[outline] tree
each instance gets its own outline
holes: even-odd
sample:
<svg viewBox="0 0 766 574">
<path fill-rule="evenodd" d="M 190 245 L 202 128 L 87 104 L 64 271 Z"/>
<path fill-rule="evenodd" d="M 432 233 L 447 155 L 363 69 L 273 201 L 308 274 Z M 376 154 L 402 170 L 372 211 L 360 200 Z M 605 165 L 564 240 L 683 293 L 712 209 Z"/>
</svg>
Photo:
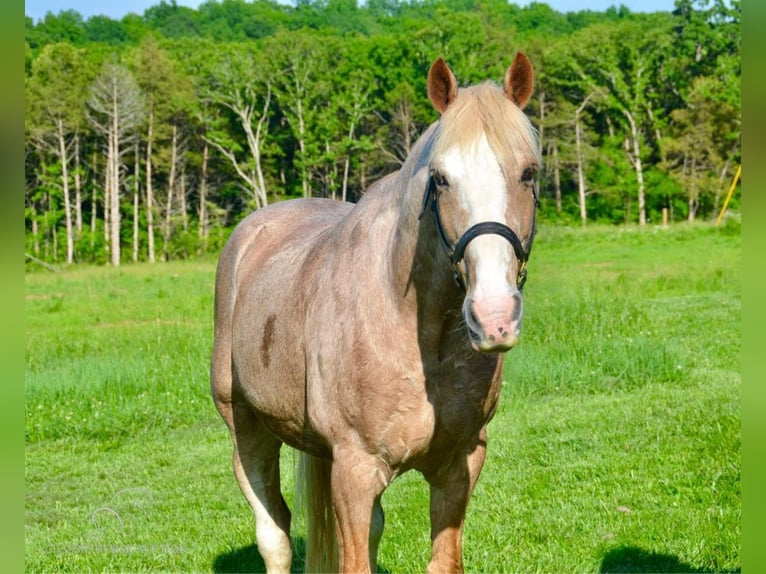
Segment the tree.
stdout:
<svg viewBox="0 0 766 574">
<path fill-rule="evenodd" d="M 127 68 L 114 60 L 105 62 L 100 73 L 91 87 L 88 103 L 93 113 L 91 117 L 93 126 L 106 140 L 105 210 L 109 213 L 109 231 L 108 235 L 111 264 L 118 267 L 121 261 L 120 242 L 120 204 L 122 156 L 130 150 L 143 116 L 143 99 L 139 88 L 134 78 Z"/>
<path fill-rule="evenodd" d="M 657 88 L 655 82 L 662 68 L 662 56 L 668 48 L 669 38 L 666 32 L 669 23 L 664 19 L 657 18 L 652 28 L 630 20 L 615 26 L 600 25 L 588 28 L 574 36 L 573 42 L 574 64 L 583 82 L 593 91 L 602 93 L 612 122 L 623 130 L 624 140 L 623 150 L 633 168 L 636 179 L 636 191 L 640 225 L 646 225 L 646 197 L 644 175 L 644 162 L 647 156 L 646 147 L 651 145 L 651 139 L 657 132 L 657 115 L 652 107 L 654 102 L 653 93 Z"/>
<path fill-rule="evenodd" d="M 312 197 L 311 173 L 312 165 L 316 163 L 321 144 L 315 140 L 316 115 L 320 112 L 329 86 L 321 80 L 328 69 L 324 60 L 326 56 L 326 42 L 320 43 L 319 39 L 306 33 L 277 34 L 268 49 L 273 58 L 275 85 L 275 93 L 282 113 L 290 126 L 298 148 L 296 163 L 299 170 L 300 184 L 303 197 Z"/>
<path fill-rule="evenodd" d="M 287 24 L 287 6 L 270 0 L 256 0 L 251 2 L 243 0 L 208 0 L 199 5 L 200 26 L 204 33 L 220 42 L 241 41 L 266 37 L 272 35 Z"/>
<path fill-rule="evenodd" d="M 718 174 L 723 172 L 729 158 L 731 143 L 725 134 L 738 133 L 738 115 L 733 107 L 717 101 L 715 95 L 722 90 L 714 78 L 702 77 L 696 79 L 691 90 L 687 96 L 687 107 L 672 111 L 673 136 L 666 141 L 666 167 L 677 181 L 686 189 L 688 210 L 687 219 L 692 222 L 696 217 L 704 195 L 709 199 L 715 197 L 720 187 Z M 708 201 L 709 205 L 713 205 L 714 201 Z"/>
<path fill-rule="evenodd" d="M 703 217 L 716 209 L 741 158 L 741 12 L 739 0 L 677 0 L 675 13 L 632 13 L 624 7 L 562 14 L 537 1 L 523 8 L 500 0 L 401 2 L 397 0 L 299 0 L 293 7 L 274 0 L 207 0 L 196 10 L 163 0 L 142 15 L 132 14 L 118 21 L 103 17 L 82 18 L 75 10 L 48 15 L 40 22 L 25 18 L 26 227 L 31 255 L 52 261 L 112 259 L 120 214 L 133 217 L 133 257 L 152 260 L 216 249 L 247 211 L 290 196 L 323 196 L 356 201 L 371 181 L 399 166 L 420 134 L 437 116 L 424 93 L 427 68 L 437 55 L 446 57 L 462 83 L 501 79 L 506 65 L 517 49 L 528 53 L 535 65 L 536 91 L 527 111 L 539 130 L 543 159 L 540 177 L 543 216 L 582 221 L 649 221 L 666 205 L 687 217 Z M 112 56 L 132 71 L 146 102 L 141 125 L 122 134 L 118 147 L 109 136 L 109 117 L 90 108 L 100 132 L 76 117 L 83 109 L 96 70 Z M 126 229 L 122 246 L 131 241 Z"/>
<path fill-rule="evenodd" d="M 346 201 L 348 197 L 349 177 L 352 155 L 356 150 L 368 149 L 372 147 L 369 138 L 359 137 L 357 131 L 361 125 L 364 118 L 371 110 L 371 92 L 374 81 L 368 69 L 362 69 L 349 74 L 349 80 L 342 91 L 336 91 L 336 97 L 340 100 L 338 106 L 348 128 L 347 136 L 342 140 L 343 170 L 341 189 L 341 200 Z"/>
<path fill-rule="evenodd" d="M 374 102 L 375 127 L 374 138 L 380 151 L 379 172 L 387 172 L 400 166 L 409 154 L 418 134 L 434 119 L 432 108 L 429 101 L 421 95 L 426 93 L 425 79 L 429 62 L 421 61 L 417 55 L 414 42 L 408 41 L 405 34 L 393 34 L 374 39 L 369 50 L 368 62 L 375 78 L 376 88 L 373 94 Z M 412 62 L 412 65 L 404 66 L 400 62 Z"/>
<path fill-rule="evenodd" d="M 578 70 L 570 42 L 565 40 L 548 44 L 540 55 L 541 67 L 537 73 L 537 98 L 540 110 L 540 138 L 543 148 L 551 158 L 547 163 L 546 172 L 552 172 L 553 176 L 555 201 L 557 214 L 561 215 L 563 210 L 561 172 L 567 165 L 574 166 L 577 194 L 577 204 L 581 225 L 586 226 L 588 219 L 587 197 L 592 193 L 587 187 L 587 174 L 589 167 L 590 148 L 588 144 L 594 131 L 588 121 L 588 111 L 602 94 L 585 82 Z"/>
<path fill-rule="evenodd" d="M 152 34 L 144 38 L 135 53 L 133 60 L 136 80 L 144 96 L 145 104 L 144 138 L 145 144 L 145 188 L 147 227 L 147 255 L 149 262 L 156 262 L 155 229 L 155 219 L 157 212 L 154 189 L 156 142 L 163 139 L 170 139 L 172 149 L 170 153 L 171 161 L 168 171 L 174 174 L 176 168 L 178 133 L 178 127 L 174 124 L 178 119 L 179 113 L 193 96 L 191 84 L 183 73 L 181 74 Z M 174 182 L 171 176 L 165 196 L 172 201 Z M 170 224 L 166 217 L 164 236 L 166 245 L 170 232 Z"/>
<path fill-rule="evenodd" d="M 85 60 L 81 51 L 68 44 L 58 43 L 46 46 L 34 63 L 28 87 L 28 106 L 31 122 L 31 133 L 42 146 L 56 157 L 59 164 L 60 183 L 64 206 L 64 214 L 66 233 L 66 262 L 71 264 L 74 259 L 75 225 L 73 221 L 73 204 L 71 196 L 71 174 L 70 162 L 74 153 L 75 160 L 80 159 L 77 144 L 84 118 L 86 86 L 89 81 Z M 77 216 L 78 228 L 81 227 L 79 185 L 78 181 L 75 205 Z"/>
<path fill-rule="evenodd" d="M 726 184 L 733 174 L 732 164 L 738 163 L 741 128 L 741 65 L 740 61 L 741 39 L 741 10 L 740 1 L 676 0 L 672 33 L 672 60 L 668 70 L 674 98 L 667 103 L 672 121 L 664 155 L 665 167 L 686 189 L 688 210 L 687 219 L 694 220 L 701 205 L 699 201 L 709 195 L 713 196 L 712 207 L 717 207 Z"/>
<path fill-rule="evenodd" d="M 44 18 L 39 24 L 28 29 L 27 37 L 32 49 L 41 48 L 48 44 L 57 43 L 66 43 L 72 45 L 81 45 L 84 34 L 84 25 L 81 14 L 74 10 L 63 10 L 56 15 L 51 12 L 47 12 Z"/>
<path fill-rule="evenodd" d="M 256 208 L 269 204 L 263 165 L 263 152 L 268 130 L 268 122 L 272 96 L 272 85 L 269 72 L 264 61 L 251 51 L 229 47 L 213 66 L 202 90 L 203 98 L 212 103 L 218 110 L 218 114 L 208 119 L 211 126 L 206 138 L 231 164 L 250 192 L 252 206 Z M 238 126 L 245 134 L 248 154 L 243 159 L 237 154 L 243 148 L 225 129 L 226 119 L 220 111 L 231 112 Z"/>
</svg>

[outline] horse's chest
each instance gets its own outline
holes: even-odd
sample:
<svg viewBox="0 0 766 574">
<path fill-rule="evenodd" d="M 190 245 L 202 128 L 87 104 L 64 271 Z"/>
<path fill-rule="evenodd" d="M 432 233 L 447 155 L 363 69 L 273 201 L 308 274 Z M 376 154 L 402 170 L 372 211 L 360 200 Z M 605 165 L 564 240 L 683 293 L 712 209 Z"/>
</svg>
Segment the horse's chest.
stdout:
<svg viewBox="0 0 766 574">
<path fill-rule="evenodd" d="M 457 442 L 470 439 L 484 427 L 494 414 L 498 402 L 501 383 L 502 361 L 493 357 L 482 355 L 476 357 L 474 361 L 443 365 L 428 381 L 429 396 L 435 410 L 435 439 L 444 438 L 448 441 Z"/>
<path fill-rule="evenodd" d="M 369 425 L 380 433 L 373 440 L 393 466 L 416 467 L 422 462 L 447 451 L 460 450 L 467 444 L 473 444 L 494 413 L 498 401 L 500 384 L 499 369 L 493 368 L 475 369 L 469 372 L 459 366 L 455 366 L 421 377 L 403 377 L 396 393 L 386 393 L 388 397 L 397 396 L 396 404 L 388 403 L 387 407 L 376 412 L 388 411 L 386 415 L 377 419 L 377 424 Z M 388 402 L 383 400 L 378 405 Z"/>
</svg>

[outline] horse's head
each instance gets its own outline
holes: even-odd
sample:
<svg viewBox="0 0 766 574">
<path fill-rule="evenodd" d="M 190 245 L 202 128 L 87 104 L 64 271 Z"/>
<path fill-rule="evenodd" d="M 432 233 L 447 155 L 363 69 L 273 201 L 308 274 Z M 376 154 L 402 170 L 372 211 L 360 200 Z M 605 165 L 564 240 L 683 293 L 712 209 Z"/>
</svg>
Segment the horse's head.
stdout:
<svg viewBox="0 0 766 574">
<path fill-rule="evenodd" d="M 428 96 L 441 116 L 429 167 L 429 176 L 423 210 L 430 206 L 438 232 L 447 249 L 457 282 L 465 292 L 463 314 L 472 345 L 477 350 L 487 352 L 507 352 L 516 342 L 521 329 L 523 308 L 521 291 L 526 275 L 525 267 L 535 232 L 536 193 L 535 184 L 536 173 L 540 162 L 536 132 L 522 111 L 531 94 L 533 82 L 532 66 L 526 56 L 519 53 L 506 73 L 503 88 L 487 83 L 459 90 L 455 77 L 441 57 L 431 66 L 428 77 Z"/>
</svg>

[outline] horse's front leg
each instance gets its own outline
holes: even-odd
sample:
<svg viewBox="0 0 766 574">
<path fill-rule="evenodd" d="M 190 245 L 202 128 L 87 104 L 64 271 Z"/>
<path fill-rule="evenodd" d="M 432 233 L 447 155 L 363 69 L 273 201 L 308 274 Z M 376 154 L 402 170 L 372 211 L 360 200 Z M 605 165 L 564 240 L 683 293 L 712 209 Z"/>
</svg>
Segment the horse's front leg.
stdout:
<svg viewBox="0 0 766 574">
<path fill-rule="evenodd" d="M 471 452 L 456 455 L 451 465 L 441 469 L 435 474 L 425 476 L 430 485 L 430 509 L 432 552 L 432 557 L 427 569 L 428 574 L 443 573 L 463 573 L 462 550 L 462 540 L 463 526 L 469 499 L 472 493 L 485 459 L 486 451 L 485 433 L 483 429 L 481 435 Z"/>
<path fill-rule="evenodd" d="M 365 573 L 375 571 L 377 564 L 371 564 L 371 549 L 376 552 L 382 526 L 382 511 L 377 507 L 379 498 L 391 479 L 391 471 L 381 460 L 360 449 L 354 448 L 335 448 L 333 454 L 332 472 L 331 476 L 333 505 L 335 513 L 339 555 L 339 572 L 344 573 Z M 376 512 L 375 524 L 372 523 L 374 508 Z M 370 548 L 371 533 L 375 548 Z"/>
</svg>

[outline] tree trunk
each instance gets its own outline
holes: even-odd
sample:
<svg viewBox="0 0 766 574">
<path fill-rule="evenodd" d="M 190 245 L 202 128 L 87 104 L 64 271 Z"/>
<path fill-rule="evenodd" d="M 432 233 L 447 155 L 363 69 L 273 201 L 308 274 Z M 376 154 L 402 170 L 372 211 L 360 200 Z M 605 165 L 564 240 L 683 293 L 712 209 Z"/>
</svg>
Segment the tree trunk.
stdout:
<svg viewBox="0 0 766 574">
<path fill-rule="evenodd" d="M 75 196 L 75 227 L 78 237 L 81 236 L 83 223 L 82 222 L 82 188 L 80 162 L 80 135 L 75 133 L 74 172 Z"/>
<path fill-rule="evenodd" d="M 692 222 L 695 220 L 699 202 L 698 201 L 699 189 L 697 184 L 696 171 L 696 158 L 693 156 L 691 163 L 690 170 L 689 168 L 690 177 L 688 178 L 689 184 L 688 210 L 687 221 Z"/>
<path fill-rule="evenodd" d="M 32 228 L 33 244 L 33 248 L 35 256 L 39 257 L 40 252 L 39 235 L 39 229 L 36 210 L 33 210 L 31 222 Z"/>
<path fill-rule="evenodd" d="M 732 159 L 740 144 L 740 137 L 739 134 L 734 144 L 727 157 L 719 177 L 719 185 L 717 190 L 716 190 L 714 202 L 714 212 L 718 213 L 721 198 L 726 188 L 726 184 L 728 180 L 727 175 L 728 174 Z"/>
<path fill-rule="evenodd" d="M 111 173 L 112 169 L 112 140 L 109 136 L 107 139 L 107 156 L 105 165 L 104 182 L 104 196 L 103 200 L 104 218 L 104 227 L 103 231 L 104 235 L 105 252 L 107 263 L 111 260 L 111 242 L 110 238 L 111 216 L 111 193 L 112 177 Z"/>
<path fill-rule="evenodd" d="M 209 147 L 207 141 L 203 141 L 203 148 L 200 180 L 199 195 L 199 213 L 198 211 L 200 249 L 197 251 L 206 252 L 207 250 L 208 227 L 206 199 L 207 195 L 207 175 L 209 151 Z"/>
<path fill-rule="evenodd" d="M 561 214 L 563 210 L 560 174 L 560 163 L 558 151 L 558 145 L 554 141 L 553 146 L 553 161 L 554 183 L 556 210 L 557 214 Z"/>
<path fill-rule="evenodd" d="M 584 165 L 581 141 L 581 133 L 579 116 L 580 110 L 576 111 L 575 122 L 576 147 L 577 165 L 578 189 L 578 196 L 580 212 L 581 223 L 584 228 L 587 224 L 586 193 L 586 186 L 584 174 Z"/>
<path fill-rule="evenodd" d="M 176 180 L 177 148 L 177 126 L 173 125 L 172 129 L 171 152 L 170 174 L 169 175 L 167 196 L 165 218 L 165 222 L 163 230 L 163 257 L 166 262 L 169 258 L 169 246 L 172 224 L 172 210 Z"/>
<path fill-rule="evenodd" d="M 731 158 L 727 158 L 721 170 L 719 177 L 719 184 L 716 190 L 714 198 L 713 212 L 718 214 L 721 198 L 723 193 L 726 180 L 726 176 L 728 172 Z"/>
<path fill-rule="evenodd" d="M 342 183 L 342 187 L 341 200 L 345 202 L 347 199 L 347 193 L 348 183 L 350 164 L 350 158 L 351 152 L 350 147 L 344 161 L 344 166 Z M 350 125 L 349 132 L 348 136 L 350 141 L 353 141 L 355 126 L 353 120 Z"/>
<path fill-rule="evenodd" d="M 230 149 L 225 148 L 220 142 L 206 136 L 206 140 L 222 153 L 230 162 L 239 176 L 248 186 L 252 191 L 253 198 L 256 209 L 268 204 L 268 196 L 263 173 L 261 153 L 262 142 L 265 136 L 268 125 L 268 113 L 272 92 L 269 83 L 262 112 L 258 120 L 256 128 L 253 132 L 252 122 L 254 114 L 254 103 L 244 104 L 238 100 L 234 102 L 222 101 L 224 105 L 236 114 L 246 135 L 250 153 L 255 165 L 255 174 L 251 171 L 247 172 L 240 164 L 234 152 Z"/>
<path fill-rule="evenodd" d="M 642 162 L 640 154 L 640 135 L 636 124 L 632 115 L 629 111 L 625 110 L 623 112 L 629 122 L 631 131 L 632 158 L 631 162 L 636 173 L 638 192 L 639 225 L 643 226 L 646 225 L 645 193 Z"/>
<path fill-rule="evenodd" d="M 539 118 L 538 141 L 539 149 L 544 149 L 544 136 L 545 118 L 546 120 L 545 111 L 545 92 L 541 91 L 538 95 L 539 107 Z"/>
<path fill-rule="evenodd" d="M 152 155 L 153 133 L 154 114 L 151 110 L 148 117 L 147 138 L 147 144 L 145 165 L 146 169 L 146 199 L 147 221 L 147 257 L 149 262 L 153 264 L 156 260 L 155 249 L 154 224 L 154 204 L 152 178 Z"/>
<path fill-rule="evenodd" d="M 92 183 L 91 204 L 91 216 L 90 229 L 91 231 L 90 246 L 92 250 L 95 245 L 95 236 L 97 229 L 97 188 L 96 184 L 97 178 L 97 155 L 94 151 L 93 155 L 92 166 L 92 174 L 91 179 Z"/>
<path fill-rule="evenodd" d="M 56 121 L 57 128 L 58 150 L 61 166 L 62 193 L 63 193 L 65 217 L 66 241 L 66 262 L 69 264 L 73 263 L 74 243 L 74 238 L 72 216 L 72 211 L 70 198 L 69 181 L 68 158 L 63 121 L 60 117 Z"/>
<path fill-rule="evenodd" d="M 181 172 L 179 180 L 179 193 L 178 195 L 180 203 L 180 207 L 183 231 L 188 231 L 187 197 L 186 178 L 185 164 L 181 163 Z"/>
<path fill-rule="evenodd" d="M 121 259 L 120 231 L 121 225 L 120 202 L 120 155 L 119 148 L 120 118 L 120 111 L 116 92 L 114 96 L 113 114 L 111 120 L 111 156 L 110 160 L 112 164 L 111 177 L 111 263 L 116 267 L 120 265 Z"/>
<path fill-rule="evenodd" d="M 258 121 L 256 130 L 252 137 L 251 150 L 251 154 L 255 161 L 256 176 L 257 186 L 254 188 L 257 195 L 257 206 L 265 206 L 268 204 L 268 196 L 263 173 L 261 153 L 262 140 L 265 135 L 265 130 L 268 126 L 267 122 L 268 116 L 268 109 L 270 105 L 271 95 L 271 86 L 269 83 L 263 109 Z M 251 123 L 248 122 L 249 131 L 248 136 L 252 133 Z"/>
<path fill-rule="evenodd" d="M 52 240 L 53 258 L 54 262 L 58 260 L 58 248 L 57 229 L 54 223 L 52 230 Z"/>
<path fill-rule="evenodd" d="M 331 199 L 336 200 L 337 198 L 337 165 L 335 161 L 327 159 L 323 163 L 325 188 L 322 193 L 321 197 L 326 197 L 329 189 Z M 325 139 L 325 157 L 328 158 L 332 157 L 330 143 L 328 139 Z"/>
<path fill-rule="evenodd" d="M 298 132 L 298 140 L 301 162 L 301 170 L 302 192 L 304 198 L 311 197 L 312 192 L 308 177 L 308 172 L 306 164 L 306 159 L 305 124 L 303 113 L 303 106 L 302 99 L 298 97 L 296 108 L 297 108 Z"/>
<path fill-rule="evenodd" d="M 413 122 L 412 117 L 411 102 L 407 99 L 400 99 L 399 106 L 399 118 L 402 124 L 403 145 L 402 154 L 402 162 L 410 155 L 412 144 L 412 126 Z"/>
<path fill-rule="evenodd" d="M 596 96 L 597 92 L 591 92 L 585 98 L 575 112 L 575 124 L 576 146 L 577 165 L 578 187 L 578 194 L 581 222 L 583 227 L 587 225 L 586 192 L 586 184 L 584 170 L 584 153 L 582 147 L 582 136 L 580 120 L 581 115 L 592 97 Z"/>
<path fill-rule="evenodd" d="M 133 234 L 132 259 L 134 262 L 138 262 L 139 242 L 139 208 L 140 178 L 140 151 L 138 141 L 136 141 L 135 148 L 134 184 L 133 205 Z"/>
</svg>

